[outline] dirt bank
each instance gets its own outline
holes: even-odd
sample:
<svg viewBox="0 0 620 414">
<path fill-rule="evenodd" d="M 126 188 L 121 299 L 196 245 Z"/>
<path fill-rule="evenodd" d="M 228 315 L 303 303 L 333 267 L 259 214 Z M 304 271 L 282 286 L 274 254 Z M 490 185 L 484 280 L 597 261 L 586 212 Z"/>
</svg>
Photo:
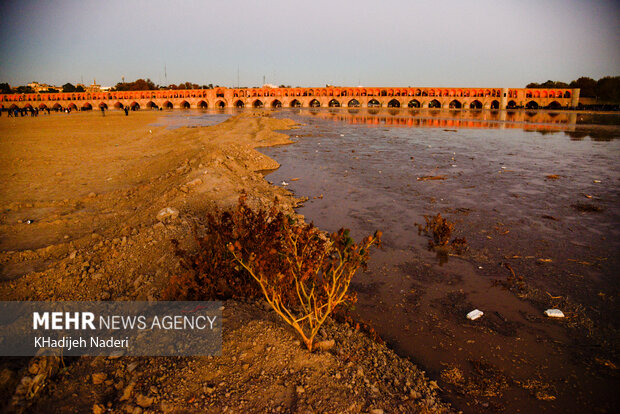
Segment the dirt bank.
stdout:
<svg viewBox="0 0 620 414">
<path fill-rule="evenodd" d="M 0 190 L 0 277 L 0 299 L 8 300 L 157 300 L 168 279 L 180 268 L 169 240 L 177 239 L 184 248 L 193 249 L 192 224 L 212 208 L 232 206 L 244 191 L 250 205 L 268 206 L 276 196 L 282 208 L 292 213 L 298 202 L 284 189 L 268 185 L 259 171 L 277 168 L 277 163 L 253 148 L 290 143 L 288 136 L 273 131 L 294 128 L 293 121 L 273 119 L 260 112 L 238 116 L 213 127 L 168 129 L 152 126 L 162 114 L 152 112 L 108 114 L 105 118 L 96 113 L 62 114 L 32 118 L 0 118 L 0 178 L 4 184 Z M 311 354 L 304 350 L 291 331 L 260 303 L 242 303 L 226 301 L 223 356 L 208 358 L 77 358 L 63 361 L 66 365 L 59 370 L 57 362 L 46 361 L 52 368 L 44 369 L 40 359 L 2 359 L 0 378 L 1 406 L 13 411 L 66 412 L 142 412 L 377 412 L 445 411 L 449 409 L 436 398 L 436 384 L 429 382 L 415 366 L 343 324 L 329 324 L 321 336 L 337 340 L 330 351 Z M 168 207 L 176 211 L 171 217 L 158 219 L 158 212 Z M 45 370 L 46 374 L 33 385 L 33 379 Z"/>
</svg>

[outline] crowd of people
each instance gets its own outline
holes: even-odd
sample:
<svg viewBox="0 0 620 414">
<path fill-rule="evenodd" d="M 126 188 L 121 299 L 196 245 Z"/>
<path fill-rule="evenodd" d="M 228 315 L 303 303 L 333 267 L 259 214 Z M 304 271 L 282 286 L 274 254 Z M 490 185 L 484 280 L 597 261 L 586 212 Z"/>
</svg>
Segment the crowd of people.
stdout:
<svg viewBox="0 0 620 414">
<path fill-rule="evenodd" d="M 30 107 L 20 108 L 16 108 L 18 107 L 6 109 L 0 107 L 0 117 L 3 112 L 7 112 L 8 117 L 20 117 L 28 116 L 35 117 L 39 115 L 39 112 L 50 114 L 50 109 L 48 108 L 42 109 Z"/>
<path fill-rule="evenodd" d="M 26 116 L 37 117 L 40 112 L 44 114 L 51 115 L 51 109 L 46 107 L 44 108 L 34 108 L 30 106 L 26 106 L 28 107 L 20 108 L 16 107 L 7 109 L 0 107 L 0 116 L 2 116 L 3 112 L 7 113 L 8 117 L 22 117 Z M 124 111 L 126 116 L 128 116 L 130 110 L 134 111 L 138 109 L 135 107 L 130 108 L 126 106 L 122 108 Z M 71 113 L 73 108 L 69 107 L 60 110 L 54 109 L 55 112 Z M 100 107 L 103 116 L 105 116 L 106 107 Z"/>
</svg>

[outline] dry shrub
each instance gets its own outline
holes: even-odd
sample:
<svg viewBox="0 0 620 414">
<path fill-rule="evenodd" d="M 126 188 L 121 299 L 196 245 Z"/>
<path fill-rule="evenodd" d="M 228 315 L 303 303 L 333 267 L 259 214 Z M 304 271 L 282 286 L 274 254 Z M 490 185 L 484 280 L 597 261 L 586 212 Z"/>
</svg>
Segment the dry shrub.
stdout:
<svg viewBox="0 0 620 414">
<path fill-rule="evenodd" d="M 172 277 L 164 293 L 164 298 L 171 300 L 204 300 L 260 297 L 262 294 L 259 287 L 241 266 L 236 262 L 226 246 L 231 242 L 239 242 L 251 251 L 276 250 L 280 248 L 279 241 L 276 235 L 280 233 L 281 222 L 287 218 L 277 208 L 275 204 L 271 210 L 252 210 L 245 204 L 245 197 L 241 195 L 236 211 L 221 211 L 216 209 L 212 214 L 207 215 L 204 226 L 194 228 L 194 236 L 198 245 L 197 253 L 191 254 L 178 248 L 178 243 L 173 240 L 176 250 L 176 254 L 180 257 L 183 270 L 180 274 Z"/>
<path fill-rule="evenodd" d="M 418 228 L 420 234 L 424 233 L 431 238 L 429 241 L 429 248 L 450 246 L 451 247 L 458 251 L 465 250 L 467 242 L 466 242 L 465 238 L 456 238 L 451 241 L 450 240 L 455 224 L 442 217 L 439 212 L 436 216 L 424 215 L 426 223 L 425 226 L 415 223 Z"/>
<path fill-rule="evenodd" d="M 380 244 L 381 231 L 366 238 L 359 244 L 355 244 L 346 228 L 328 236 L 310 224 L 303 223 L 279 211 L 276 205 L 270 210 L 253 210 L 247 206 L 242 195 L 236 210 L 229 212 L 216 212 L 207 216 L 203 235 L 199 236 L 196 228 L 195 235 L 200 251 L 192 255 L 177 249 L 178 254 L 184 267 L 184 272 L 172 278 L 164 294 L 167 299 L 182 300 L 197 300 L 254 297 L 262 295 L 279 315 L 299 333 L 308 349 L 312 350 L 313 341 L 319 329 L 335 308 L 342 304 L 355 302 L 355 297 L 347 292 L 351 279 L 359 268 L 366 268 L 370 247 Z"/>
<path fill-rule="evenodd" d="M 228 247 L 235 259 L 258 284 L 266 300 L 281 318 L 297 331 L 308 349 L 312 350 L 313 340 L 321 326 L 335 309 L 341 304 L 355 302 L 355 297 L 347 293 L 352 278 L 359 268 L 365 268 L 369 257 L 369 249 L 374 245 L 380 245 L 380 231 L 366 238 L 358 245 L 349 235 L 349 230 L 343 229 L 327 237 L 312 225 L 297 221 L 288 216 L 278 215 L 270 218 L 272 223 L 278 223 L 278 230 L 274 232 L 267 248 L 256 249 L 240 240 L 229 243 Z"/>
</svg>

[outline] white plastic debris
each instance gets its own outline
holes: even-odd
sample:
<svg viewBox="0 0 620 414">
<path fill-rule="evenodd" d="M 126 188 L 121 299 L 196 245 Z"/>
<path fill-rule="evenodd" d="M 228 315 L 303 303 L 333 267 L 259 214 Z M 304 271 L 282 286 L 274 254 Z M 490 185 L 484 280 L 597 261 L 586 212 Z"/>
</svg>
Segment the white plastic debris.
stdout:
<svg viewBox="0 0 620 414">
<path fill-rule="evenodd" d="M 551 317 L 557 318 L 561 318 L 565 317 L 565 316 L 561 310 L 557 309 L 548 309 L 544 312 L 546 316 Z"/>
<path fill-rule="evenodd" d="M 290 184 L 285 181 L 282 181 L 281 184 L 283 186 L 287 186 Z"/>
<path fill-rule="evenodd" d="M 481 317 L 484 313 L 481 311 L 477 309 L 474 310 L 470 312 L 466 315 L 467 319 L 471 320 L 475 320 Z"/>
</svg>

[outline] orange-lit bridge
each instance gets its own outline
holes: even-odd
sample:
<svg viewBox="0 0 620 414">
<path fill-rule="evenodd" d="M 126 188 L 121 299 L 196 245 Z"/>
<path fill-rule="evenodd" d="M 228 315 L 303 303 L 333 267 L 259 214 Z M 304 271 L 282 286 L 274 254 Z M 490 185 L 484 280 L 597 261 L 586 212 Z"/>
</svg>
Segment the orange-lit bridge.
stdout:
<svg viewBox="0 0 620 414">
<path fill-rule="evenodd" d="M 579 89 L 476 88 L 382 88 L 350 87 L 300 88 L 222 88 L 211 89 L 134 91 L 65 93 L 12 94 L 0 95 L 0 106 L 5 109 L 30 107 L 34 108 L 58 110 L 70 108 L 76 110 L 89 110 L 104 107 L 108 109 L 129 107 L 133 109 L 212 108 L 217 109 L 251 107 L 378 107 L 500 109 L 521 108 L 535 109 L 542 108 L 559 109 L 575 108 L 579 102 Z"/>
</svg>

